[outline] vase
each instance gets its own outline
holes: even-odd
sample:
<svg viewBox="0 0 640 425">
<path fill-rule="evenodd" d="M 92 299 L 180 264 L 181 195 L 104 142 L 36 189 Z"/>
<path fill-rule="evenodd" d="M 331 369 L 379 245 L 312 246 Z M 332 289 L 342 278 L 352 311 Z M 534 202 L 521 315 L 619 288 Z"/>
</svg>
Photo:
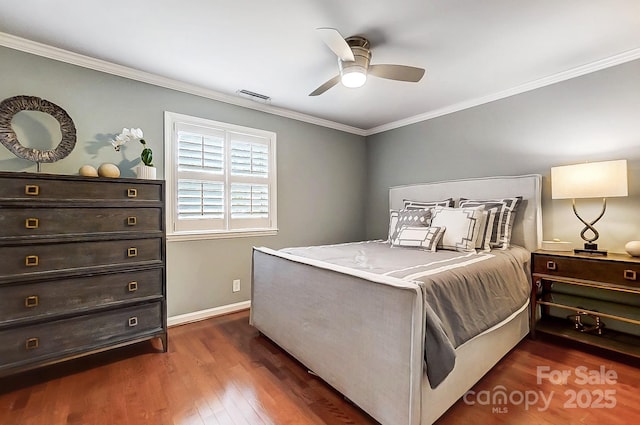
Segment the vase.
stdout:
<svg viewBox="0 0 640 425">
<path fill-rule="evenodd" d="M 156 179 L 156 168 L 151 166 L 144 165 L 140 165 L 136 167 L 136 174 L 139 179 L 149 179 L 151 180 Z"/>
</svg>

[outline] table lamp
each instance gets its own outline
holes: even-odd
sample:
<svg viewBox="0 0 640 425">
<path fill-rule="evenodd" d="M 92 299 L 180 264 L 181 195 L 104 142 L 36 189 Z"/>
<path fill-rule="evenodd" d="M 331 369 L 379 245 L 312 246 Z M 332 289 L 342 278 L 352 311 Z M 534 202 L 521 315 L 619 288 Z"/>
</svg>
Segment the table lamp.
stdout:
<svg viewBox="0 0 640 425">
<path fill-rule="evenodd" d="M 600 235 L 593 225 L 604 216 L 606 208 L 606 198 L 628 196 L 627 160 L 615 160 L 554 167 L 551 168 L 552 199 L 572 199 L 573 210 L 577 218 L 585 225 L 580 234 L 581 238 L 585 241 L 583 249 L 575 249 L 575 253 L 599 255 L 607 255 L 607 250 L 599 250 L 595 242 Z M 589 222 L 580 217 L 576 208 L 576 200 L 580 198 L 602 198 L 602 209 L 598 217 Z M 586 232 L 592 232 L 593 237 L 587 237 Z"/>
</svg>

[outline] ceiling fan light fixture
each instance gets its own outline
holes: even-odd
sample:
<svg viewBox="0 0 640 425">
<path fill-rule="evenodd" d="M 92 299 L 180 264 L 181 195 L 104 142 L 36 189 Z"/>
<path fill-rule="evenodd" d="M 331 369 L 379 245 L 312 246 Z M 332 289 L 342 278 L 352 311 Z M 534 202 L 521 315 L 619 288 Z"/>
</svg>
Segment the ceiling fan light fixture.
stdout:
<svg viewBox="0 0 640 425">
<path fill-rule="evenodd" d="M 362 67 L 357 65 L 347 67 L 343 67 L 341 71 L 341 81 L 344 86 L 350 88 L 355 88 L 362 87 L 365 83 L 367 78 L 367 74 L 366 69 Z"/>
</svg>

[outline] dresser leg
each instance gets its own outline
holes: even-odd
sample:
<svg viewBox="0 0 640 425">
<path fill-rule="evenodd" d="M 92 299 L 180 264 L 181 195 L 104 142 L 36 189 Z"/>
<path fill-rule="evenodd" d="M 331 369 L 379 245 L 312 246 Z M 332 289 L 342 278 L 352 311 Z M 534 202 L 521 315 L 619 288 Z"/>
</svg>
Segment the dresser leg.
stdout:
<svg viewBox="0 0 640 425">
<path fill-rule="evenodd" d="M 166 353 L 168 350 L 168 340 L 167 333 L 165 333 L 158 338 L 160 339 L 162 346 L 162 351 Z"/>
</svg>

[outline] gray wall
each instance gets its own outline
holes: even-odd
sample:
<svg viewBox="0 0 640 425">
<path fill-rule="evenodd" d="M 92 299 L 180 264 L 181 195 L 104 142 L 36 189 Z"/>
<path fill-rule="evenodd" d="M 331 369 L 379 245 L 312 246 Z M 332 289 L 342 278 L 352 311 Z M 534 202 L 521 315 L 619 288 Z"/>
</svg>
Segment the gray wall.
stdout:
<svg viewBox="0 0 640 425">
<path fill-rule="evenodd" d="M 163 110 L 278 132 L 278 236 L 168 243 L 168 276 L 169 316 L 174 316 L 248 300 L 251 246 L 258 245 L 278 247 L 341 242 L 385 236 L 388 216 L 388 187 L 401 184 L 481 176 L 538 173 L 544 175 L 543 202 L 544 237 L 565 239 L 579 244 L 580 224 L 572 214 L 570 200 L 550 200 L 549 167 L 592 160 L 629 159 L 630 197 L 610 199 L 607 213 L 598 228 L 601 232 L 600 247 L 621 252 L 626 241 L 640 238 L 640 183 L 640 60 L 449 115 L 364 138 L 95 71 L 0 47 L 0 99 L 22 94 L 42 97 L 63 107 L 73 119 L 78 130 L 78 143 L 70 156 L 54 164 L 43 164 L 43 173 L 76 174 L 80 165 L 116 162 L 123 171 L 123 176 L 133 177 L 140 146 L 127 146 L 117 154 L 107 140 L 124 127 L 141 127 L 154 152 L 160 178 L 163 174 Z M 17 158 L 0 146 L 0 171 L 35 171 L 34 164 Z M 579 208 L 587 218 L 598 213 L 598 201 L 579 201 Z M 231 293 L 231 280 L 242 279 L 242 292 Z M 46 149 L 53 147 L 30 139 L 24 145 Z M 38 135 L 55 131 L 48 126 L 35 129 Z"/>
<path fill-rule="evenodd" d="M 596 226 L 601 235 L 598 241 L 601 248 L 623 253 L 626 241 L 640 239 L 640 69 L 640 60 L 448 115 L 367 137 L 368 175 L 367 214 L 367 238 L 381 238 L 386 234 L 388 211 L 388 188 L 395 185 L 472 177 L 537 173 L 543 175 L 543 231 L 545 239 L 559 238 L 581 246 L 580 232 L 582 225 L 573 214 L 570 200 L 551 200 L 549 174 L 552 166 L 600 160 L 628 159 L 630 197 L 609 199 L 607 213 Z M 578 200 L 578 210 L 587 219 L 597 216 L 601 204 L 599 200 Z"/>
<path fill-rule="evenodd" d="M 252 245 L 263 245 L 276 248 L 285 246 L 333 243 L 364 239 L 365 227 L 362 218 L 366 187 L 366 157 L 364 137 L 358 136 L 151 85 L 55 61 L 6 48 L 0 46 L 0 100 L 17 95 L 38 96 L 59 105 L 71 116 L 77 129 L 77 145 L 68 157 L 56 163 L 42 165 L 42 172 L 60 174 L 76 174 L 82 164 L 100 165 L 105 162 L 114 162 L 120 166 L 123 176 L 134 177 L 133 170 L 141 150 L 139 146 L 125 146 L 120 153 L 115 152 L 107 140 L 124 127 L 141 127 L 145 133 L 145 138 L 154 152 L 154 163 L 158 168 L 159 177 L 163 177 L 163 112 L 167 110 L 245 126 L 277 132 L 278 188 L 278 217 L 279 231 L 278 236 L 177 242 L 170 242 L 167 247 L 168 295 L 169 317 L 248 300 L 250 296 L 250 258 Z M 36 171 L 32 162 L 18 159 L 0 145 L 0 171 Z M 21 141 L 25 146 L 52 149 L 60 140 L 53 138 L 46 143 L 31 139 Z M 238 293 L 231 293 L 232 279 L 241 279 L 243 289 Z M 50 127 L 36 127 L 36 135 L 47 135 Z"/>
</svg>

